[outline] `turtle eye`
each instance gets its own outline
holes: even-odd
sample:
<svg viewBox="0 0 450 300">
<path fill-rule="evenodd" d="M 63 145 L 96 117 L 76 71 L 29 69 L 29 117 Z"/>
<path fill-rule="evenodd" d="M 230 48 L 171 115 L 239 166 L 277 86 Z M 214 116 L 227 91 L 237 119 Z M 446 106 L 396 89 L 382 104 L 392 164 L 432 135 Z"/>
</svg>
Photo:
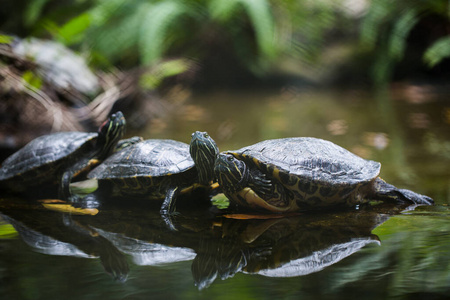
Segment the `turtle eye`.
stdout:
<svg viewBox="0 0 450 300">
<path fill-rule="evenodd" d="M 206 138 L 210 137 L 209 136 L 208 133 L 204 133 L 203 137 L 204 136 Z"/>
<path fill-rule="evenodd" d="M 233 156 L 229 155 L 228 157 L 227 155 L 227 160 L 230 161 L 234 160 L 233 159 Z"/>
</svg>

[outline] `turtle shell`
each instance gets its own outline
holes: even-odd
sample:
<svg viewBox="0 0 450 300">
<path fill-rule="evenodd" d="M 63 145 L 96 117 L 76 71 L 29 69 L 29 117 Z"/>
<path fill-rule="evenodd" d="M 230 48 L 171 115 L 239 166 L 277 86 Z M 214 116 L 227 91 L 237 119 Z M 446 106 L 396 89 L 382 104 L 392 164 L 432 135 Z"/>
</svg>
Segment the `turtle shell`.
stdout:
<svg viewBox="0 0 450 300">
<path fill-rule="evenodd" d="M 59 132 L 39 137 L 33 140 L 21 149 L 13 154 L 4 161 L 0 170 L 0 181 L 13 179 L 16 177 L 22 180 L 34 180 L 37 178 L 42 178 L 57 174 L 58 169 L 76 160 L 78 156 L 93 149 L 98 135 L 97 133 L 71 132 Z M 41 180 L 36 180 L 35 183 L 38 184 Z"/>
<path fill-rule="evenodd" d="M 152 177 L 167 176 L 184 172 L 194 167 L 194 163 L 189 153 L 189 145 L 181 142 L 167 139 L 151 139 L 135 144 L 120 151 L 112 155 L 96 168 L 88 174 L 88 178 L 105 179 L 136 178 L 137 177 Z"/>
<path fill-rule="evenodd" d="M 313 182 L 317 185 L 330 186 L 349 186 L 362 184 L 371 181 L 378 176 L 381 167 L 380 163 L 374 161 L 366 160 L 331 142 L 320 139 L 303 137 L 305 138 L 289 138 L 269 140 L 263 141 L 253 145 L 229 152 L 239 159 L 264 167 L 272 172 L 279 173 L 280 178 L 285 181 L 299 180 L 305 183 Z"/>
</svg>

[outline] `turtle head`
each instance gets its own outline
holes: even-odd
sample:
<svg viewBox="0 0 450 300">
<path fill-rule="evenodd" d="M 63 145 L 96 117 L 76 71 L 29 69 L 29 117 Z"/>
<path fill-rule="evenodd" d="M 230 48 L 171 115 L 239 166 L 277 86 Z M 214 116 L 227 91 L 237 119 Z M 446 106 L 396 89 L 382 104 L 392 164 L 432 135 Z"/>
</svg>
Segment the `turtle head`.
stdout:
<svg viewBox="0 0 450 300">
<path fill-rule="evenodd" d="M 199 182 L 206 185 L 210 183 L 209 182 L 214 180 L 214 164 L 217 156 L 219 152 L 219 150 L 215 142 L 209 135 L 207 132 L 196 131 L 192 135 L 190 146 L 190 154 L 196 166 L 199 176 Z"/>
<path fill-rule="evenodd" d="M 246 164 L 242 161 L 236 158 L 231 154 L 226 153 L 222 153 L 217 156 L 215 164 L 214 169 L 215 174 L 218 179 L 219 184 L 223 189 L 225 193 L 232 194 L 244 188 L 247 184 L 248 179 L 249 175 Z"/>
<path fill-rule="evenodd" d="M 101 157 L 105 157 L 111 154 L 114 150 L 118 142 L 124 135 L 126 126 L 126 122 L 122 112 L 118 111 L 110 116 L 99 128 L 98 133 L 98 140 L 97 145 L 101 152 L 99 156 Z"/>
</svg>

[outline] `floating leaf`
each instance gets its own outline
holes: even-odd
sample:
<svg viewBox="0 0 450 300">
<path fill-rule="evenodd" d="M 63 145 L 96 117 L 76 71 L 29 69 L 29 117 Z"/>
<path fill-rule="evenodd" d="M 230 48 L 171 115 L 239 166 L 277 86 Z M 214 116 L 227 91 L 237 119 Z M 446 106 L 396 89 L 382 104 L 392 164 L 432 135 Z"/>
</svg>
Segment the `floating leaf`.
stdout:
<svg viewBox="0 0 450 300">
<path fill-rule="evenodd" d="M 51 204 L 43 203 L 42 205 L 47 209 L 65 213 L 67 213 L 79 215 L 95 215 L 99 213 L 98 209 L 92 208 L 78 208 L 71 206 L 73 205 L 65 204 Z"/>
<path fill-rule="evenodd" d="M 221 194 L 215 195 L 212 199 L 212 204 L 218 208 L 220 209 L 224 209 L 228 208 L 229 204 L 230 204 L 229 200 L 224 194 L 220 193 Z"/>
<path fill-rule="evenodd" d="M 0 239 L 9 239 L 14 238 L 18 236 L 18 234 L 14 227 L 13 226 L 9 224 L 3 223 L 4 224 L 0 224 Z"/>
<path fill-rule="evenodd" d="M 79 195 L 92 193 L 98 189 L 98 180 L 94 179 L 87 179 L 89 180 L 78 181 L 80 182 L 75 182 L 70 184 L 70 189 L 71 193 L 77 194 Z"/>
<path fill-rule="evenodd" d="M 262 220 L 267 219 L 277 219 L 287 217 L 297 216 L 301 214 L 299 213 L 290 213 L 286 214 L 287 213 L 283 214 L 229 214 L 223 215 L 223 217 L 231 219 L 243 220 L 260 219 Z"/>
</svg>

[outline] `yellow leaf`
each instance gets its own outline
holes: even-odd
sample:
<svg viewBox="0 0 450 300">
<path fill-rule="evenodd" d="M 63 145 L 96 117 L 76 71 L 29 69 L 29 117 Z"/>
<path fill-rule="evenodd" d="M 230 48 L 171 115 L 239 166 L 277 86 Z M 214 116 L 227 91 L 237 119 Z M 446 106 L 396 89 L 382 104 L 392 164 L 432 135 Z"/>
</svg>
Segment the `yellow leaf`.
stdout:
<svg viewBox="0 0 450 300">
<path fill-rule="evenodd" d="M 47 209 L 61 212 L 74 214 L 79 215 L 95 215 L 99 213 L 98 209 L 92 208 L 77 208 L 72 206 L 68 204 L 49 204 L 43 203 L 42 205 Z"/>
</svg>

